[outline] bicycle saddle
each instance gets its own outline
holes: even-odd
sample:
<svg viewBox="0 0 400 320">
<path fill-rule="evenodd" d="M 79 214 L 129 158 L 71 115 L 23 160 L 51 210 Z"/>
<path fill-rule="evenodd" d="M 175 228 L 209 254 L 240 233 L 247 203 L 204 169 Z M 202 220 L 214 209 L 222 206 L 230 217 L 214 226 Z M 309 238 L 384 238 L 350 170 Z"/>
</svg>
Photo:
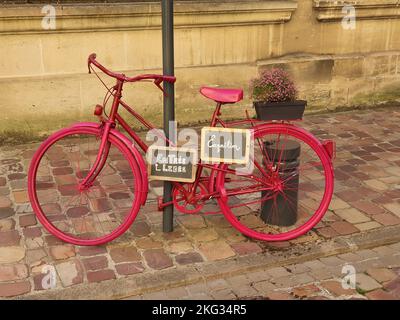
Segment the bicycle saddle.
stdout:
<svg viewBox="0 0 400 320">
<path fill-rule="evenodd" d="M 235 103 L 241 101 L 243 98 L 243 90 L 241 89 L 223 89 L 217 88 L 203 87 L 200 89 L 200 93 L 204 96 L 219 103 L 225 104 L 228 103 Z"/>
</svg>

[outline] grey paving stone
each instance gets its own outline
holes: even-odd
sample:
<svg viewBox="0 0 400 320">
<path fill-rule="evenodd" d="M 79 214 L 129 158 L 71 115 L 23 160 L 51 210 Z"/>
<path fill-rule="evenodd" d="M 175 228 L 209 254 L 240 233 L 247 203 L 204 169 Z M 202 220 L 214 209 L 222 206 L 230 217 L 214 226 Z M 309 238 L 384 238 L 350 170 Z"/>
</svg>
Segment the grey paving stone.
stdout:
<svg viewBox="0 0 400 320">
<path fill-rule="evenodd" d="M 257 282 L 267 280 L 271 278 L 271 275 L 269 274 L 265 271 L 256 271 L 258 272 L 253 272 L 246 275 L 247 278 L 249 278 L 249 280 L 253 282 Z"/>
<path fill-rule="evenodd" d="M 318 259 L 322 262 L 322 263 L 328 266 L 339 266 L 344 264 L 346 262 L 340 259 L 336 256 L 329 256 L 331 257 L 326 257 Z"/>
<path fill-rule="evenodd" d="M 216 279 L 218 280 L 214 280 L 207 282 L 207 286 L 209 289 L 213 291 L 218 290 L 222 290 L 230 287 L 229 283 L 224 279 Z"/>
<path fill-rule="evenodd" d="M 318 260 L 312 260 L 304 263 L 304 264 L 312 270 L 318 270 L 322 269 L 326 267 L 327 266 L 320 261 Z"/>
<path fill-rule="evenodd" d="M 259 293 L 264 294 L 273 290 L 276 289 L 276 286 L 271 282 L 267 280 L 265 280 L 253 284 L 253 286 Z"/>
<path fill-rule="evenodd" d="M 188 291 L 183 287 L 176 287 L 178 288 L 174 288 L 166 290 L 166 294 L 169 299 L 176 299 L 178 300 L 188 296 Z"/>
<path fill-rule="evenodd" d="M 361 250 L 354 252 L 358 255 L 364 259 L 375 258 L 377 253 L 372 250 L 368 249 L 363 249 L 365 250 Z"/>
<path fill-rule="evenodd" d="M 268 269 L 265 271 L 270 277 L 275 278 L 287 276 L 291 275 L 290 274 L 286 269 L 287 268 L 281 267 L 276 267 L 274 268 Z"/>
<path fill-rule="evenodd" d="M 205 294 L 209 289 L 205 283 L 195 283 L 197 284 L 193 284 L 186 286 L 186 290 L 192 295 L 199 294 Z"/>
<path fill-rule="evenodd" d="M 388 246 L 383 246 L 375 248 L 374 248 L 371 250 L 377 253 L 382 256 L 386 256 L 396 254 L 394 253 L 398 253 L 398 251 Z"/>
<path fill-rule="evenodd" d="M 356 274 L 356 279 L 357 287 L 366 292 L 374 290 L 382 287 L 376 280 L 369 276 L 363 273 L 361 274 Z"/>
<path fill-rule="evenodd" d="M 167 300 L 169 299 L 167 295 L 165 290 L 161 290 L 163 291 L 160 291 L 148 293 L 143 294 L 143 300 Z"/>
<path fill-rule="evenodd" d="M 250 297 L 257 295 L 257 290 L 252 287 L 248 284 L 247 285 L 243 284 L 244 285 L 236 286 L 232 286 L 233 293 L 239 298 L 243 298 Z"/>
<path fill-rule="evenodd" d="M 183 300 L 200 300 L 198 301 L 207 300 L 213 300 L 213 297 L 211 295 L 200 293 L 192 295 L 191 295 L 187 297 L 183 298 Z"/>
<path fill-rule="evenodd" d="M 211 291 L 211 293 L 210 293 L 213 298 L 217 300 L 232 300 L 237 298 L 235 294 L 233 293 L 232 289 L 223 289 L 221 290 Z"/>
<path fill-rule="evenodd" d="M 362 260 L 362 257 L 354 253 L 347 253 L 343 254 L 337 255 L 339 256 L 337 257 L 344 261 L 348 263 L 349 262 L 356 262 Z"/>
<path fill-rule="evenodd" d="M 297 264 L 286 266 L 286 269 L 292 273 L 295 274 L 303 273 L 312 270 L 304 263 L 300 264 Z"/>
<path fill-rule="evenodd" d="M 240 275 L 232 277 L 226 279 L 226 280 L 230 285 L 235 286 L 246 285 L 250 283 L 251 283 L 251 281 L 247 276 L 243 275 Z"/>
</svg>

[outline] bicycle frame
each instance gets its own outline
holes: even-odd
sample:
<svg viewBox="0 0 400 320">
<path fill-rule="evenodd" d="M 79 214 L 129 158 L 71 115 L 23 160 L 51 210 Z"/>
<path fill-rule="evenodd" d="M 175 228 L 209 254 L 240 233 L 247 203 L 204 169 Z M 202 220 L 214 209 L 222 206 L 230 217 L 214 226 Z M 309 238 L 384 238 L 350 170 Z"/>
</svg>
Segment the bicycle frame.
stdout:
<svg viewBox="0 0 400 320">
<path fill-rule="evenodd" d="M 86 178 L 80 184 L 80 189 L 83 190 L 90 187 L 97 176 L 102 170 L 109 151 L 108 135 L 111 129 L 115 127 L 118 122 L 122 127 L 145 153 L 149 147 L 129 125 L 118 112 L 120 105 L 149 130 L 157 129 L 153 124 L 148 121 L 122 100 L 122 95 L 124 79 L 117 79 L 117 84 L 113 87 L 114 91 L 110 94 L 114 97 L 108 119 L 105 119 L 100 115 L 103 127 L 103 133 L 98 154 L 93 167 Z M 221 171 L 226 171 L 226 169 L 221 168 L 221 164 L 213 164 L 215 165 L 204 164 L 199 161 L 196 177 L 190 189 L 190 196 L 194 196 L 199 183 L 208 180 L 207 194 L 200 195 L 200 200 L 217 198 L 220 194 L 215 190 L 214 181 L 216 176 L 216 172 Z M 222 103 L 217 103 L 211 119 L 210 126 L 215 128 L 218 124 L 223 127 L 235 127 L 246 124 L 249 124 L 254 127 L 256 123 L 265 123 L 265 122 L 253 119 L 247 116 L 247 119 L 235 121 L 225 122 L 221 117 L 221 111 Z M 164 135 L 158 136 L 164 140 L 167 145 L 174 146 L 176 144 Z M 204 168 L 212 169 L 210 177 L 201 177 Z M 163 203 L 159 200 L 159 209 L 161 210 L 166 206 L 172 205 L 174 202 Z M 182 185 L 188 183 L 172 182 L 174 186 Z"/>
</svg>

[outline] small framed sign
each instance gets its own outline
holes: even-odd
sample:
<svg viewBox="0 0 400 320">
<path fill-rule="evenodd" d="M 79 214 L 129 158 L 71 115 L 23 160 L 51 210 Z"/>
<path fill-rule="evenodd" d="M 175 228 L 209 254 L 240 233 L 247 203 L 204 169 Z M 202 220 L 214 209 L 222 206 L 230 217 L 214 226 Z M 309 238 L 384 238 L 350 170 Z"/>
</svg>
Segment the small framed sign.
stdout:
<svg viewBox="0 0 400 320">
<path fill-rule="evenodd" d="M 152 146 L 147 150 L 148 174 L 150 180 L 175 181 L 180 182 L 191 182 L 195 181 L 198 159 L 198 151 L 194 149 L 158 146 Z"/>
<path fill-rule="evenodd" d="M 201 133 L 201 161 L 218 163 L 221 162 L 231 164 L 245 164 L 249 162 L 250 154 L 251 134 L 251 130 L 247 129 L 226 128 L 208 127 L 203 127 Z"/>
</svg>

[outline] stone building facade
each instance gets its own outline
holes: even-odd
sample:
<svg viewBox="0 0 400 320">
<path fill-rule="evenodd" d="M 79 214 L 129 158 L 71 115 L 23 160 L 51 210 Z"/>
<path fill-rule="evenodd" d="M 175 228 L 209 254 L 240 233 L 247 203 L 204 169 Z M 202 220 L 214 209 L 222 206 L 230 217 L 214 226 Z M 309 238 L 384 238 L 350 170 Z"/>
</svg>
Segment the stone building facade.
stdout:
<svg viewBox="0 0 400 320">
<path fill-rule="evenodd" d="M 390 104 L 400 102 L 400 2 L 396 0 L 305 0 L 203 1 L 175 1 L 175 54 L 177 82 L 176 87 L 176 114 L 180 124 L 192 124 L 209 118 L 212 104 L 197 93 L 201 85 L 209 85 L 245 88 L 246 99 L 237 106 L 226 106 L 227 115 L 231 117 L 241 116 L 245 107 L 251 105 L 248 93 L 248 83 L 261 69 L 279 65 L 289 70 L 296 81 L 301 97 L 309 101 L 308 112 Z M 131 75 L 162 72 L 160 6 L 158 2 L 98 3 L 77 4 L 70 0 L 68 4 L 54 5 L 56 29 L 43 29 L 44 4 L 12 4 L 6 1 L 0 8 L 0 131 L 10 130 L 27 132 L 33 135 L 47 133 L 74 121 L 90 119 L 94 105 L 101 102 L 105 91 L 94 76 L 87 74 L 86 60 L 89 54 L 96 51 L 99 61 L 111 69 Z M 124 93 L 125 100 L 156 123 L 160 123 L 162 115 L 162 95 L 153 85 L 145 84 L 126 85 Z"/>
</svg>

